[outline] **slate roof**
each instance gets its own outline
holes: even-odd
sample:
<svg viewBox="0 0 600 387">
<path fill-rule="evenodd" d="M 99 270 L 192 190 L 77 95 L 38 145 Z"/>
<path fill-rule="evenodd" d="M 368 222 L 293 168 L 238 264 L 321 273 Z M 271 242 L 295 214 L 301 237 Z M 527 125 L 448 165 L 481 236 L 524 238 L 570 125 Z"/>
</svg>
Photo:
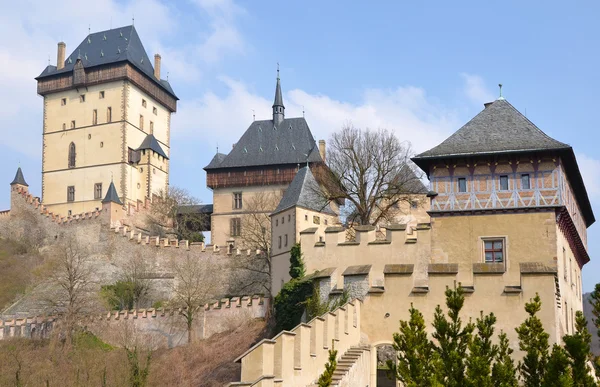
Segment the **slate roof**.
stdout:
<svg viewBox="0 0 600 387">
<path fill-rule="evenodd" d="M 588 227 L 595 222 L 595 219 L 589 199 L 572 147 L 565 143 L 555 140 L 546 134 L 502 97 L 489 105 L 460 129 L 437 146 L 412 158 L 415 163 L 429 175 L 429 164 L 437 159 L 483 155 L 532 152 L 553 151 L 559 154 L 563 163 L 568 178 L 574 191 L 583 216 Z"/>
<path fill-rule="evenodd" d="M 517 110 L 506 99 L 497 99 L 461 128 L 437 146 L 416 156 L 413 160 L 418 160 L 431 157 L 456 156 L 541 150 L 562 149 L 569 148 L 569 145 L 556 140 L 547 135 Z"/>
<path fill-rule="evenodd" d="M 276 86 L 276 90 L 273 107 L 278 106 L 284 106 L 283 104 L 283 100 L 282 95 L 280 81 L 279 75 L 278 74 Z"/>
<path fill-rule="evenodd" d="M 327 200 L 318 194 L 319 187 L 317 182 L 309 168 L 305 166 L 299 170 L 294 178 L 286 190 L 284 195 L 273 214 L 281 212 L 296 206 L 308 209 L 313 211 L 320 212 L 332 215 L 337 215 L 331 208 Z"/>
<path fill-rule="evenodd" d="M 21 169 L 22 168 L 18 167 L 15 177 L 11 183 L 10 184 L 11 186 L 17 184 L 23 185 L 24 186 L 28 186 L 28 185 L 25 180 Z"/>
<path fill-rule="evenodd" d="M 219 166 L 226 156 L 226 154 L 220 153 L 218 151 L 210 162 L 205 168 L 206 169 L 211 169 L 216 168 Z"/>
<path fill-rule="evenodd" d="M 157 153 L 163 157 L 167 159 L 169 159 L 168 157 L 158 142 L 153 134 L 148 134 L 142 143 L 136 150 L 145 150 L 149 149 Z"/>
<path fill-rule="evenodd" d="M 230 153 L 225 156 L 218 166 L 213 165 L 214 158 L 204 169 L 208 170 L 212 169 L 285 164 L 305 164 L 308 158 L 308 162 L 323 162 L 316 143 L 305 118 L 285 118 L 280 125 L 275 126 L 273 120 L 254 121 L 242 136 Z"/>
<path fill-rule="evenodd" d="M 113 202 L 117 204 L 122 205 L 122 203 L 118 195 L 115 187 L 113 182 L 111 181 L 105 197 L 104 198 L 101 202 L 102 203 L 108 203 Z"/>
<path fill-rule="evenodd" d="M 211 215 L 213 212 L 214 207 L 213 204 L 202 204 L 200 205 L 183 205 L 178 207 L 178 209 L 177 213 L 180 214 L 193 214 L 191 213 L 204 214 Z"/>
<path fill-rule="evenodd" d="M 65 73 L 72 71 L 78 58 L 81 59 L 84 68 L 88 68 L 126 61 L 133 65 L 171 95 L 174 98 L 178 99 L 167 80 L 159 80 L 154 77 L 154 72 L 153 63 L 148 56 L 134 26 L 132 25 L 89 34 L 69 56 L 65 60 L 65 67 L 58 71 L 56 66 L 48 65 L 44 70 L 36 79 L 38 80 L 47 77 Z"/>
</svg>

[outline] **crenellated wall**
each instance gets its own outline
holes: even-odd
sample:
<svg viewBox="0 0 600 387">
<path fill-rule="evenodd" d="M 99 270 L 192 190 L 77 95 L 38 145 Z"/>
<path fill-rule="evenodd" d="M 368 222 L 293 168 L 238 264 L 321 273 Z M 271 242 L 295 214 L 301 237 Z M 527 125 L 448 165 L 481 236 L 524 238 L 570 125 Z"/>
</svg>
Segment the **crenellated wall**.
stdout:
<svg viewBox="0 0 600 387">
<path fill-rule="evenodd" d="M 185 320 L 181 313 L 185 310 L 165 308 L 159 309 L 145 309 L 114 311 L 101 314 L 82 317 L 83 325 L 90 331 L 96 334 L 104 341 L 117 346 L 122 344 L 123 335 L 126 329 L 136 334 L 153 348 L 162 347 L 172 348 L 187 343 L 187 328 Z M 265 318 L 269 307 L 269 299 L 259 296 L 243 296 L 211 302 L 206 304 L 198 313 L 194 322 L 193 333 L 194 339 L 205 339 L 215 334 L 237 328 L 253 319 Z M 49 338 L 55 325 L 60 323 L 60 316 L 38 316 L 24 318 L 0 319 L 0 340 L 16 337 L 23 337 L 35 339 L 44 338 Z"/>
</svg>

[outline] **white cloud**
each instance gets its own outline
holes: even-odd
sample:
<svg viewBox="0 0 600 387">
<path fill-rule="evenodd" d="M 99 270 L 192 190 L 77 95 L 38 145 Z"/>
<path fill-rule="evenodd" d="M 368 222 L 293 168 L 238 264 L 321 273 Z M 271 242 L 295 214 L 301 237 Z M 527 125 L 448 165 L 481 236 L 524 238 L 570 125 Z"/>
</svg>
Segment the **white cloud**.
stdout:
<svg viewBox="0 0 600 387">
<path fill-rule="evenodd" d="M 461 77 L 464 79 L 465 83 L 464 88 L 464 92 L 469 99 L 474 103 L 480 105 L 484 103 L 495 101 L 496 97 L 486 88 L 483 78 L 478 75 L 465 73 L 461 73 Z"/>
<path fill-rule="evenodd" d="M 600 195 L 600 160 L 592 158 L 584 154 L 577 154 L 577 159 L 580 170 L 586 186 L 586 189 L 591 200 L 597 199 L 598 195 Z"/>
<path fill-rule="evenodd" d="M 326 139 L 346 122 L 351 121 L 356 127 L 386 128 L 394 131 L 401 140 L 407 140 L 411 142 L 415 151 L 423 151 L 439 143 L 459 125 L 453 110 L 433 103 L 428 98 L 423 89 L 409 86 L 388 90 L 373 89 L 365 91 L 361 102 L 355 104 L 333 99 L 325 95 L 315 95 L 296 89 L 284 94 L 287 117 L 301 116 L 303 109 L 314 136 L 319 139 Z M 217 144 L 224 152 L 228 152 L 233 142 L 237 141 L 252 120 L 252 110 L 255 110 L 257 119 L 270 119 L 272 101 L 249 91 L 245 84 L 222 76 L 221 81 L 225 84 L 227 91 L 226 95 L 221 97 L 211 92 L 206 93 L 197 99 L 189 101 L 181 101 L 178 113 L 173 119 L 173 127 L 178 127 L 173 137 L 176 141 L 182 138 L 197 138 Z"/>
</svg>

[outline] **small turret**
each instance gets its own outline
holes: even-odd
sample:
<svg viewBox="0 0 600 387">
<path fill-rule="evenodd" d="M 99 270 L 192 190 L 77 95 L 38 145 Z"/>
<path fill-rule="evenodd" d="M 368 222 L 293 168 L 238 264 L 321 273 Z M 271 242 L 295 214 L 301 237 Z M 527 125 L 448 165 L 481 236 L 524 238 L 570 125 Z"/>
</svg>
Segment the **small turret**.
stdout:
<svg viewBox="0 0 600 387">
<path fill-rule="evenodd" d="M 104 198 L 101 202 L 102 204 L 102 212 L 106 222 L 112 226 L 117 225 L 124 216 L 123 209 L 123 204 L 120 199 L 118 195 L 115 187 L 113 182 L 111 181 L 110 185 Z"/>
<path fill-rule="evenodd" d="M 28 185 L 25 180 L 22 171 L 20 167 L 18 167 L 16 174 L 13 180 L 10 184 L 11 188 L 11 191 L 17 191 L 19 188 L 27 192 L 28 190 Z"/>
<path fill-rule="evenodd" d="M 283 101 L 281 89 L 279 71 L 279 67 L 278 65 L 277 74 L 277 79 L 275 97 L 273 107 L 273 121 L 275 125 L 279 125 L 284 120 L 285 116 L 284 112 L 285 108 L 283 104 Z"/>
</svg>

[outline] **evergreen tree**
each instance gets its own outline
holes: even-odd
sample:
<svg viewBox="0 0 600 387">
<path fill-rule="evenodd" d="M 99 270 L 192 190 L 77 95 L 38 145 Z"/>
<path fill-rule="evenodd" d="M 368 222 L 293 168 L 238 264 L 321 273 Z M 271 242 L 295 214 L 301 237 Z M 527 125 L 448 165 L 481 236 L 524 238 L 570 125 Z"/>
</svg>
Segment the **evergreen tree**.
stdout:
<svg viewBox="0 0 600 387">
<path fill-rule="evenodd" d="M 594 291 L 591 292 L 589 301 L 592 308 L 592 313 L 594 317 L 592 321 L 597 330 L 596 329 L 596 333 L 600 338 L 600 283 L 595 285 Z M 594 369 L 597 377 L 600 377 L 600 357 L 597 356 L 593 359 Z"/>
<path fill-rule="evenodd" d="M 433 336 L 438 342 L 434 347 L 437 353 L 436 360 L 436 370 L 437 380 L 443 385 L 447 387 L 460 387 L 465 386 L 466 382 L 465 371 L 466 366 L 465 362 L 468 346 L 471 340 L 474 325 L 469 323 L 462 327 L 462 322 L 459 316 L 461 310 L 464 304 L 464 290 L 460 287 L 453 289 L 447 288 L 445 294 L 449 320 L 447 319 L 439 305 L 436 307 L 433 324 L 434 330 Z"/>
<path fill-rule="evenodd" d="M 565 344 L 565 348 L 570 360 L 572 371 L 572 379 L 574 387 L 591 387 L 596 385 L 591 375 L 591 369 L 586 363 L 592 359 L 591 348 L 591 335 L 587 329 L 587 321 L 582 311 L 576 311 L 576 332 L 572 335 L 566 335 L 562 338 Z"/>
<path fill-rule="evenodd" d="M 554 344 L 551 354 L 546 364 L 545 374 L 543 377 L 543 382 L 541 383 L 541 387 L 569 387 L 573 386 L 569 365 L 569 360 L 566 352 L 562 347 L 557 344 Z"/>
<path fill-rule="evenodd" d="M 536 292 L 536 296 L 525 305 L 525 309 L 529 316 L 516 330 L 519 340 L 519 348 L 526 353 L 518 367 L 525 387 L 539 387 L 544 379 L 544 376 L 548 359 L 549 340 L 549 335 L 545 332 L 541 321 L 535 314 L 541 310 L 541 299 Z"/>
<path fill-rule="evenodd" d="M 499 335 L 499 342 L 494 364 L 492 368 L 492 379 L 494 387 L 518 387 L 518 382 L 516 374 L 516 368 L 512 356 L 513 351 L 509 346 L 509 341 L 505 333 L 501 332 Z"/>
<path fill-rule="evenodd" d="M 334 342 L 332 339 L 332 349 L 329 350 L 329 356 L 328 361 L 325 365 L 325 370 L 323 374 L 319 378 L 317 383 L 319 387 L 329 387 L 331 384 L 333 375 L 337 366 L 337 359 L 336 361 L 338 351 L 334 349 Z"/>
<path fill-rule="evenodd" d="M 292 279 L 297 279 L 301 278 L 305 276 L 305 268 L 303 258 L 302 260 L 301 246 L 298 242 L 291 247 L 290 253 L 290 268 L 289 273 Z"/>
<path fill-rule="evenodd" d="M 497 320 L 493 313 L 484 316 L 480 311 L 480 316 L 476 321 L 477 334 L 473 336 L 472 341 L 468 344 L 469 354 L 466 359 L 467 373 L 467 385 L 478 387 L 493 387 L 491 371 L 492 363 L 498 352 L 498 346 L 492 343 L 492 338 L 494 331 L 494 325 Z"/>
<path fill-rule="evenodd" d="M 390 360 L 386 361 L 389 368 L 388 377 L 401 381 L 404 386 L 409 387 L 432 387 L 434 382 L 435 369 L 434 368 L 434 348 L 427 336 L 426 325 L 422 314 L 411 305 L 409 310 L 410 316 L 410 321 L 400 321 L 400 328 L 398 333 L 394 333 L 393 338 L 394 340 L 393 347 L 397 354 L 397 363 Z"/>
</svg>

